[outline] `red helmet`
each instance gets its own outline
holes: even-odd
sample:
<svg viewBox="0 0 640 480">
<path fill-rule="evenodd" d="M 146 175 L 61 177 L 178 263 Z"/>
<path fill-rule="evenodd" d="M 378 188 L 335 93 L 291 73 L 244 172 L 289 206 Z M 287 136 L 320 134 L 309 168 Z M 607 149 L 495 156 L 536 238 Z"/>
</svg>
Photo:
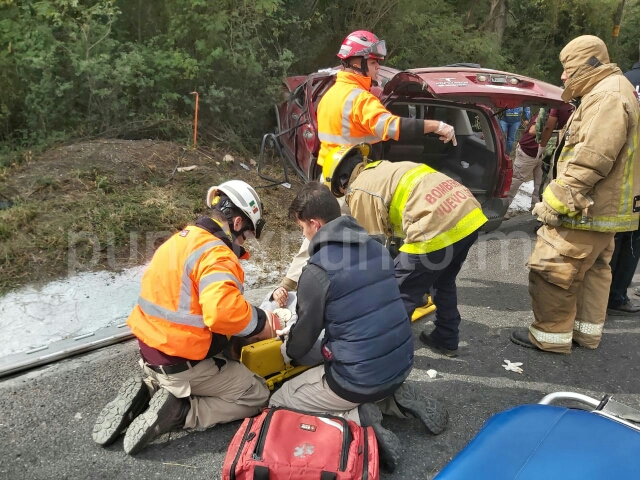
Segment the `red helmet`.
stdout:
<svg viewBox="0 0 640 480">
<path fill-rule="evenodd" d="M 359 30 L 353 32 L 347 36 L 343 42 L 339 51 L 337 57 L 343 60 L 353 57 L 373 58 L 383 61 L 387 54 L 385 41 L 380 39 L 374 34 L 368 31 L 363 30 Z"/>
</svg>

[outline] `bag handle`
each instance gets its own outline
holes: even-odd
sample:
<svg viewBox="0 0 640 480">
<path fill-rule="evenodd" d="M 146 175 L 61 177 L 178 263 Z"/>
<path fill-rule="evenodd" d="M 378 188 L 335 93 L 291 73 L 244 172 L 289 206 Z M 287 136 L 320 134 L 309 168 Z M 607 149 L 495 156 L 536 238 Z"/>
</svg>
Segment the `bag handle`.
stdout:
<svg viewBox="0 0 640 480">
<path fill-rule="evenodd" d="M 255 466 L 254 469 L 253 480 L 269 480 L 269 468 L 265 466 Z"/>
</svg>

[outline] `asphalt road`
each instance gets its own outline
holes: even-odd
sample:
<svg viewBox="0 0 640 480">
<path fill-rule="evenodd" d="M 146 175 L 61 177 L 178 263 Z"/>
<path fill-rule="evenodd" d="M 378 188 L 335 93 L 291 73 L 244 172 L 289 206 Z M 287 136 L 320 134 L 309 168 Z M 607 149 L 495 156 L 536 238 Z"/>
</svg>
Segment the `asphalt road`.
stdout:
<svg viewBox="0 0 640 480">
<path fill-rule="evenodd" d="M 630 406 L 640 407 L 640 377 L 636 374 L 640 356 L 640 316 L 607 320 L 602 346 L 594 352 L 578 347 L 568 356 L 531 351 L 512 344 L 508 339 L 512 327 L 527 326 L 532 320 L 527 285 L 527 271 L 524 264 L 533 244 L 533 222 L 528 215 L 507 221 L 498 232 L 482 236 L 471 252 L 459 279 L 459 305 L 463 320 L 461 328 L 461 355 L 454 359 L 442 357 L 422 347 L 418 335 L 424 327 L 430 328 L 430 318 L 414 323 L 416 353 L 415 364 L 410 380 L 419 390 L 444 402 L 452 417 L 448 430 L 438 437 L 429 436 L 414 420 L 385 419 L 385 425 L 395 431 L 403 443 L 404 455 L 397 471 L 392 475 L 382 475 L 384 479 L 431 479 L 478 431 L 491 415 L 517 405 L 537 402 L 548 392 L 568 390 L 599 397 L 606 392 Z M 121 439 L 105 450 L 91 441 L 91 430 L 97 414 L 114 396 L 122 382 L 138 369 L 135 342 L 127 342 L 0 381 L 0 478 L 43 479 L 47 478 L 218 479 L 226 449 L 240 421 L 199 432 L 179 431 L 164 435 L 134 459 L 123 452 Z M 524 374 L 505 371 L 501 366 L 504 359 L 523 362 Z M 425 372 L 434 368 L 439 375 L 433 380 Z M 257 300 L 265 294 L 257 292 Z"/>
</svg>

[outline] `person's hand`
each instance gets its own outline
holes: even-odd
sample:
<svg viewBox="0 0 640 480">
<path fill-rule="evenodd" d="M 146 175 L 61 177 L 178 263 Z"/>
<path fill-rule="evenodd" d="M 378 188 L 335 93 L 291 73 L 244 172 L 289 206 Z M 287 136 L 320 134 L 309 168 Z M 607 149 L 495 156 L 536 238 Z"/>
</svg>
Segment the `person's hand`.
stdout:
<svg viewBox="0 0 640 480">
<path fill-rule="evenodd" d="M 561 226 L 562 220 L 558 214 L 559 213 L 549 206 L 543 201 L 543 202 L 536 203 L 532 211 L 532 214 L 537 217 L 538 220 L 544 224 L 555 227 Z"/>
<path fill-rule="evenodd" d="M 274 338 L 278 335 L 275 331 L 283 329 L 279 319 L 273 312 L 267 310 L 263 310 L 266 316 L 266 320 L 265 325 L 263 329 L 256 337 L 256 341 Z"/>
<path fill-rule="evenodd" d="M 280 349 L 281 354 L 284 360 L 285 365 L 286 364 L 290 364 L 292 359 L 288 356 L 286 352 L 286 348 L 287 342 L 285 341 L 283 341 L 281 346 Z"/>
<path fill-rule="evenodd" d="M 529 120 L 525 119 L 522 123 L 525 128 L 529 125 Z"/>
<path fill-rule="evenodd" d="M 538 162 L 543 160 L 544 154 L 546 150 L 546 147 L 540 146 L 539 144 L 538 149 L 535 159 Z"/>
<path fill-rule="evenodd" d="M 281 287 L 276 288 L 272 295 L 274 301 L 281 307 L 285 307 L 287 303 L 288 297 L 288 292 L 285 287 L 279 286 Z"/>
<path fill-rule="evenodd" d="M 288 335 L 290 331 L 293 324 L 294 323 L 289 323 L 282 329 L 280 329 L 276 330 L 276 334 L 278 337 L 282 337 Z"/>
<path fill-rule="evenodd" d="M 445 123 L 440 120 L 439 128 L 434 132 L 440 136 L 439 139 L 445 143 L 452 142 L 454 146 L 457 146 L 457 141 L 455 135 L 454 127 Z"/>
</svg>

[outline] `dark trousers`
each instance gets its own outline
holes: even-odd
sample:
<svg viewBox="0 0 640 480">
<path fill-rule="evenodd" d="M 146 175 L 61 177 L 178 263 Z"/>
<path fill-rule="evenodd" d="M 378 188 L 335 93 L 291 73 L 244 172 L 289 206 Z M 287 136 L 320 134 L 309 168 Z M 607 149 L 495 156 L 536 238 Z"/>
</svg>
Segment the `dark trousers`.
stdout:
<svg viewBox="0 0 640 480">
<path fill-rule="evenodd" d="M 431 335 L 434 340 L 446 348 L 454 350 L 458 347 L 459 335 L 459 326 L 461 319 L 457 306 L 457 299 L 456 278 L 468 254 L 469 250 L 478 238 L 477 231 L 446 248 L 426 254 L 409 254 L 402 252 L 395 258 L 395 274 L 403 302 L 410 318 L 415 309 L 423 304 L 423 295 L 430 292 L 436 308 L 435 328 Z"/>
<path fill-rule="evenodd" d="M 635 231 L 617 233 L 615 236 L 615 249 L 610 264 L 612 272 L 612 281 L 609 294 L 608 308 L 618 308 L 629 301 L 627 294 L 627 290 L 632 282 L 640 257 L 640 230 Z"/>
</svg>

